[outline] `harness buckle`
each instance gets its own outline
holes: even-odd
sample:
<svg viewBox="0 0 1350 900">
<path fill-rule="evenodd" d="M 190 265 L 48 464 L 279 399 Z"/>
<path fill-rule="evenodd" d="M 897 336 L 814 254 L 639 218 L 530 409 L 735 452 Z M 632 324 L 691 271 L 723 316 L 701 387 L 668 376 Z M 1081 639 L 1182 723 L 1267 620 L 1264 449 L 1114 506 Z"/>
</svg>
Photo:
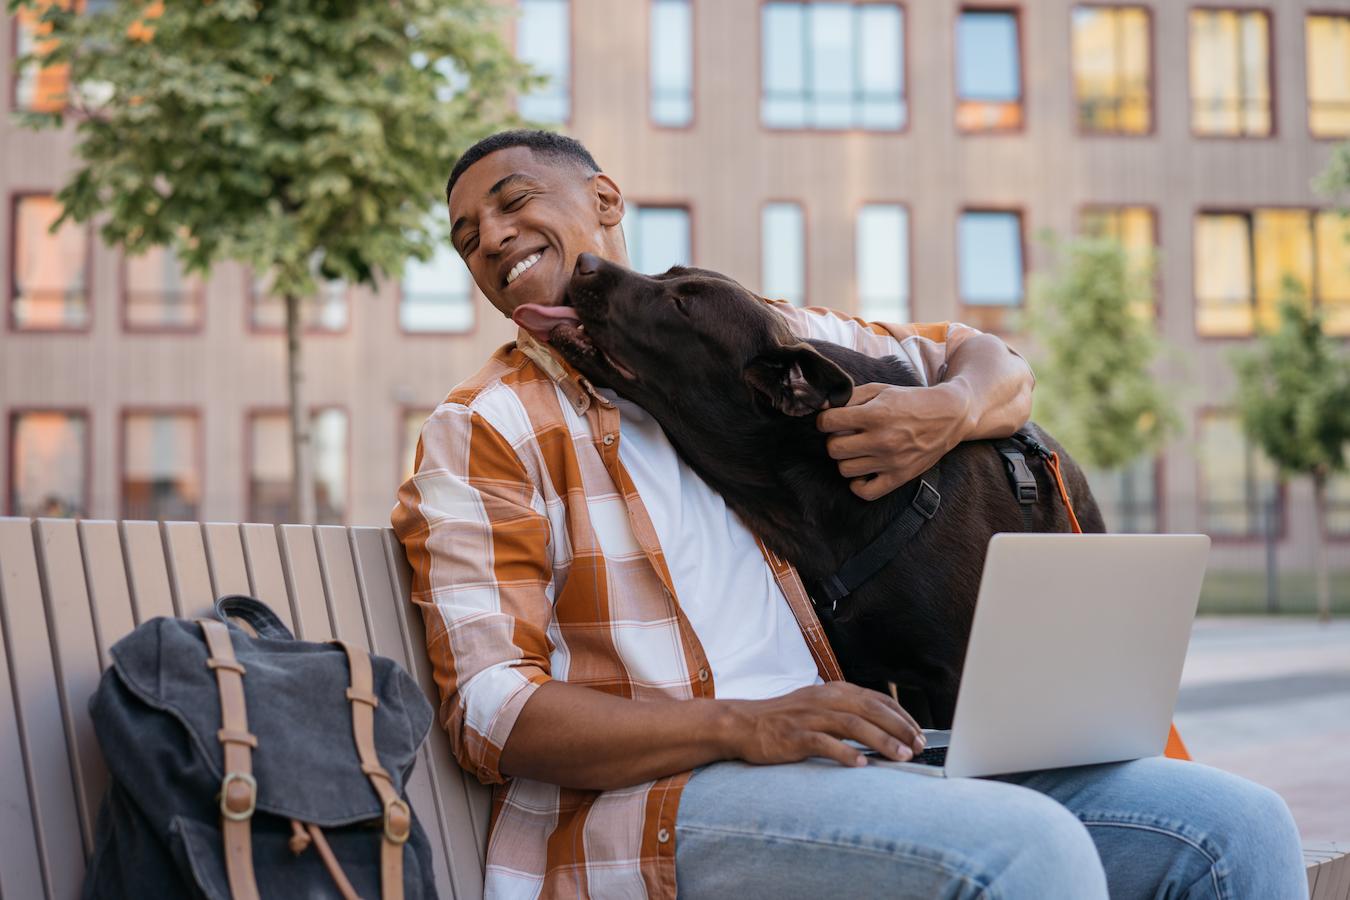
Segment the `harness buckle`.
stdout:
<svg viewBox="0 0 1350 900">
<path fill-rule="evenodd" d="M 912 502 L 911 506 L 928 520 L 932 520 L 938 511 L 941 503 L 941 493 L 925 480 L 921 479 L 919 487 Z"/>
<path fill-rule="evenodd" d="M 1038 499 L 1038 487 L 1033 481 L 1032 483 L 1019 483 L 1017 486 L 1018 500 L 1020 504 L 1025 505 L 1035 504 Z"/>
</svg>

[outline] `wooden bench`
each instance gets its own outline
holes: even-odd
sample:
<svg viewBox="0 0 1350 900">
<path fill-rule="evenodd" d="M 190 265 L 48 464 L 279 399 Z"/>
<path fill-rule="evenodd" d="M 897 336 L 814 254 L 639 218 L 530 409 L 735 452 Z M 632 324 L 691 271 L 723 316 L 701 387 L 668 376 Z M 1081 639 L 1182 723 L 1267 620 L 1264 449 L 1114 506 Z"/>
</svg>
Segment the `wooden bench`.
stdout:
<svg viewBox="0 0 1350 900">
<path fill-rule="evenodd" d="M 190 617 L 207 613 L 217 595 L 249 593 L 270 603 L 300 638 L 350 640 L 406 666 L 436 705 L 436 689 L 425 657 L 422 622 L 408 601 L 410 574 L 402 549 L 388 528 L 0 519 L 0 898 L 64 900 L 78 897 L 106 775 L 88 716 L 86 702 L 95 688 L 110 645 L 140 623 L 159 615 Z M 407 792 L 434 848 L 438 889 L 444 898 L 481 898 L 490 794 L 453 761 L 445 733 L 436 727 L 426 745 Z M 1350 900 L 1350 845 L 1305 845 L 1313 900 Z"/>
</svg>

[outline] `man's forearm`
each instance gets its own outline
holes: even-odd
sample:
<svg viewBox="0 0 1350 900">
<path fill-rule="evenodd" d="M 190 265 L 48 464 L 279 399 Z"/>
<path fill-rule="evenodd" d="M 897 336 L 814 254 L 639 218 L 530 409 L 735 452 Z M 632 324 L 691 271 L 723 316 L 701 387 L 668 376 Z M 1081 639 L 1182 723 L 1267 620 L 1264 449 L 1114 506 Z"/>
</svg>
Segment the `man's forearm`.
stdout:
<svg viewBox="0 0 1350 900">
<path fill-rule="evenodd" d="M 987 333 L 969 337 L 951 354 L 940 388 L 952 392 L 955 406 L 967 409 L 963 440 L 976 440 L 1010 436 L 1030 419 L 1034 378 L 1029 365 L 1000 339 Z"/>
</svg>

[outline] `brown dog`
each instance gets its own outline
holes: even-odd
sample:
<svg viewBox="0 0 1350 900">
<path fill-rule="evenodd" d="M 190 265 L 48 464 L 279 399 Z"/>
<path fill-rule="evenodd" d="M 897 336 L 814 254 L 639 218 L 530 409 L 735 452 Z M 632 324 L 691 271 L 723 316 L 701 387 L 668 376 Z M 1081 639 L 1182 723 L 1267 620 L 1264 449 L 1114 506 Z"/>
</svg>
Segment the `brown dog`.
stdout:
<svg viewBox="0 0 1350 900">
<path fill-rule="evenodd" d="M 874 359 L 828 342 L 801 341 L 772 307 L 731 279 L 707 270 L 679 267 L 650 278 L 584 253 L 577 262 L 564 306 L 519 308 L 515 320 L 536 333 L 549 333 L 549 342 L 587 377 L 647 409 L 660 423 L 679 453 L 773 551 L 796 566 L 821 607 L 819 586 L 915 502 L 919 478 L 875 502 L 857 498 L 826 451 L 825 436 L 814 425 L 819 410 L 848 403 L 855 383 L 921 384 L 912 369 L 898 358 Z M 848 680 L 884 690 L 893 682 L 905 707 L 924 725 L 949 728 L 988 540 L 997 531 L 1023 531 L 1022 513 L 1005 474 L 1003 460 L 987 441 L 960 445 L 941 460 L 941 506 L 882 568 L 826 614 L 833 643 Z M 1062 470 L 1084 531 L 1106 530 L 1080 470 L 1054 441 L 1031 425 L 1031 435 L 1059 453 Z M 1069 531 L 1068 517 L 1045 468 L 1031 465 L 1041 500 L 1034 508 L 1034 530 Z"/>
</svg>

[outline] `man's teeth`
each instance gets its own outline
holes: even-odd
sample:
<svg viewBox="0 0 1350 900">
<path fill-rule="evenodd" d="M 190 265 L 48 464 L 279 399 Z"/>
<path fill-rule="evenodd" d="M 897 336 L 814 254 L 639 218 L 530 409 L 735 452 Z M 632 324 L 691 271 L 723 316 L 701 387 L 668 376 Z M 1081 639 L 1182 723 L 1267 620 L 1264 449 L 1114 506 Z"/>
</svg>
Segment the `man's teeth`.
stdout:
<svg viewBox="0 0 1350 900">
<path fill-rule="evenodd" d="M 508 273 L 506 277 L 507 284 L 510 284 L 524 272 L 530 268 L 541 258 L 542 252 L 537 252 L 517 263 Z"/>
</svg>

